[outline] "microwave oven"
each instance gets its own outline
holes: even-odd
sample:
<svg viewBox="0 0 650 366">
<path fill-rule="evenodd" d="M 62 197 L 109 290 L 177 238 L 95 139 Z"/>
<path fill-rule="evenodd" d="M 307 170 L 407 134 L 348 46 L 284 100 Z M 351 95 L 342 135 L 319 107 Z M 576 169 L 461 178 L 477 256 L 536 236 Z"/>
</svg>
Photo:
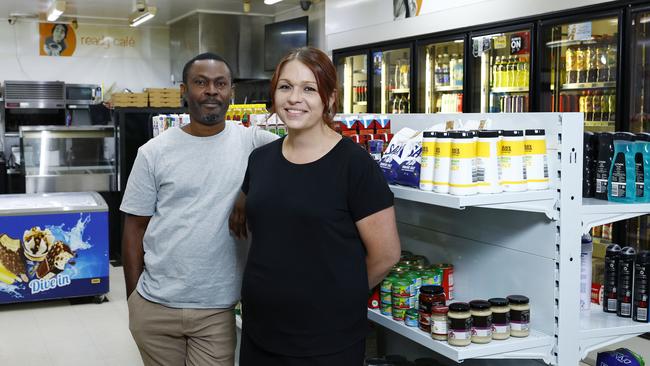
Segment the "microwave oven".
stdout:
<svg viewBox="0 0 650 366">
<path fill-rule="evenodd" d="M 66 97 L 65 102 L 67 106 L 80 105 L 89 105 L 96 104 L 101 102 L 102 94 L 101 88 L 99 85 L 89 84 L 65 84 L 65 95 Z"/>
</svg>

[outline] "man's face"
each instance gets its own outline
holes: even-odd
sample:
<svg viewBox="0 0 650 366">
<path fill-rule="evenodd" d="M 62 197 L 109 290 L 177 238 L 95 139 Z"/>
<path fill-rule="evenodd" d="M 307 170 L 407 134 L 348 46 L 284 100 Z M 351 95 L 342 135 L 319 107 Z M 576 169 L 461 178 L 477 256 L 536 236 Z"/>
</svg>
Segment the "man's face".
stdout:
<svg viewBox="0 0 650 366">
<path fill-rule="evenodd" d="M 204 125 L 215 125 L 225 121 L 225 116 L 228 109 L 232 91 L 231 75 L 226 64 L 220 61 L 212 60 L 200 60 L 194 62 L 188 70 L 187 84 L 181 84 L 181 92 L 183 93 L 188 104 L 189 113 L 192 121 L 200 123 Z"/>
</svg>

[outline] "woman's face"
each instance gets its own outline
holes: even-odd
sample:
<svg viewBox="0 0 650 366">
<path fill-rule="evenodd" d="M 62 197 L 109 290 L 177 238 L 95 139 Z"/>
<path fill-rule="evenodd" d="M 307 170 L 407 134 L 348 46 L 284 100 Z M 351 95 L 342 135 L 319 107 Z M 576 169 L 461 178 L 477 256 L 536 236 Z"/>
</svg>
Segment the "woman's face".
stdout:
<svg viewBox="0 0 650 366">
<path fill-rule="evenodd" d="M 52 34 L 52 37 L 55 42 L 60 42 L 64 40 L 66 36 L 66 31 L 65 26 L 59 24 L 54 26 Z"/>
<path fill-rule="evenodd" d="M 324 123 L 322 117 L 325 107 L 318 92 L 317 82 L 313 73 L 308 67 L 301 62 L 296 60 L 292 60 L 284 65 L 280 73 L 276 90 L 274 92 L 274 98 L 275 108 L 279 118 L 286 124 L 289 129 L 300 130 L 308 130 L 321 123 Z"/>
</svg>

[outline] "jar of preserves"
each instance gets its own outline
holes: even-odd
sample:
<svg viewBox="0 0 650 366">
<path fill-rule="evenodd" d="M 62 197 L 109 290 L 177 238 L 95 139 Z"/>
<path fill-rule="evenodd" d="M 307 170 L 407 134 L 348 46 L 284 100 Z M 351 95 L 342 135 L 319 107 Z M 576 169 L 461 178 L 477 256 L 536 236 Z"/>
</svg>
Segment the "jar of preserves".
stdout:
<svg viewBox="0 0 650 366">
<path fill-rule="evenodd" d="M 492 313 L 490 303 L 484 300 L 474 300 L 469 303 L 470 307 L 470 312 L 472 317 L 471 340 L 472 342 L 481 344 L 488 343 L 492 340 Z"/>
<path fill-rule="evenodd" d="M 445 300 L 444 289 L 440 286 L 435 286 L 427 285 L 420 288 L 418 315 L 419 328 L 427 332 L 431 332 L 431 328 L 430 319 L 433 307 L 442 305 L 443 307 L 445 304 Z"/>
<path fill-rule="evenodd" d="M 529 327 L 530 319 L 530 311 L 529 298 L 521 295 L 512 295 L 507 297 L 509 302 L 511 327 L 511 336 L 516 337 L 527 337 L 530 331 Z"/>
<path fill-rule="evenodd" d="M 447 314 L 448 343 L 453 346 L 468 346 L 471 342 L 471 337 L 472 319 L 469 304 L 460 302 L 449 304 L 449 310 Z"/>
<path fill-rule="evenodd" d="M 497 340 L 504 340 L 510 338 L 510 312 L 509 301 L 504 298 L 492 298 L 488 300 L 491 306 L 492 314 L 492 339 Z"/>
<path fill-rule="evenodd" d="M 450 309 L 446 306 L 436 306 L 432 308 L 430 320 L 431 337 L 435 340 L 446 341 L 448 337 L 448 328 L 447 324 L 448 320 L 447 314 Z"/>
</svg>

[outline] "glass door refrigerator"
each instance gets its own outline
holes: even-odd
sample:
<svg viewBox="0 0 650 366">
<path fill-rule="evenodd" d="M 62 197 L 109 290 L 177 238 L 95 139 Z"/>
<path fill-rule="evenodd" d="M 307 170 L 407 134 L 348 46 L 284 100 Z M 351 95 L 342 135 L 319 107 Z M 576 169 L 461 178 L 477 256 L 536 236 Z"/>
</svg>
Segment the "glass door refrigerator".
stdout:
<svg viewBox="0 0 650 366">
<path fill-rule="evenodd" d="M 355 52 L 357 53 L 338 55 L 335 58 L 335 64 L 337 69 L 338 81 L 343 91 L 339 95 L 339 108 L 338 112 L 348 114 L 365 113 L 369 111 L 368 106 L 368 70 L 369 68 L 367 52 Z"/>
<path fill-rule="evenodd" d="M 418 62 L 418 69 L 417 98 L 416 109 L 418 113 L 458 113 L 463 112 L 464 68 L 465 38 L 462 34 L 442 39 L 419 41 L 416 46 Z"/>
<path fill-rule="evenodd" d="M 630 60 L 629 71 L 625 75 L 629 83 L 629 103 L 625 108 L 629 108 L 628 125 L 629 131 L 637 133 L 640 132 L 650 132 L 650 98 L 648 94 L 650 91 L 650 7 L 633 9 L 630 13 L 631 27 L 630 26 L 631 33 L 629 38 Z"/>
<path fill-rule="evenodd" d="M 388 48 L 376 49 L 371 52 L 372 56 L 371 64 L 372 64 L 371 77 L 372 89 L 369 95 L 372 97 L 371 112 L 376 113 L 410 113 L 411 109 L 411 81 L 412 53 L 410 44 L 405 44 Z"/>
<path fill-rule="evenodd" d="M 540 82 L 540 111 L 577 112 L 584 113 L 585 130 L 594 132 L 615 131 L 618 118 L 617 109 L 617 88 L 619 77 L 619 38 L 621 22 L 621 13 L 603 14 L 586 19 L 578 18 L 548 22 L 541 25 Z"/>
<path fill-rule="evenodd" d="M 531 110 L 531 65 L 532 25 L 520 25 L 520 26 L 497 29 L 479 34 L 471 34 L 471 53 L 467 59 L 470 65 L 469 87 L 471 112 L 492 113 L 514 113 L 527 112 Z"/>
</svg>

